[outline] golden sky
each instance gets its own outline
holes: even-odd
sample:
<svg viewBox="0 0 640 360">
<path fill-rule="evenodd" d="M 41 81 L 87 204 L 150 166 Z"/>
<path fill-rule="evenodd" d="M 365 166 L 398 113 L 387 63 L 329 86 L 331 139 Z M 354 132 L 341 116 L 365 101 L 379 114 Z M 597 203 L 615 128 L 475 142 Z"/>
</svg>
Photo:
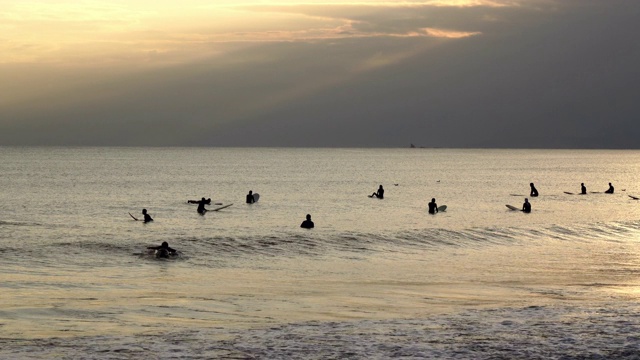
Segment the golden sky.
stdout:
<svg viewBox="0 0 640 360">
<path fill-rule="evenodd" d="M 102 64 L 112 62 L 151 62 L 156 61 L 179 62 L 215 54 L 225 50 L 224 43 L 304 41 L 352 37 L 409 36 L 423 36 L 457 38 L 479 34 L 467 29 L 418 27 L 411 29 L 375 29 L 375 22 L 365 30 L 356 25 L 368 22 L 359 18 L 381 12 L 386 8 L 410 10 L 427 6 L 439 7 L 504 6 L 513 4 L 507 1 L 459 0 L 405 1 L 361 1 L 351 2 L 303 1 L 205 1 L 201 0 L 169 1 L 130 0 L 124 1 L 66 1 L 62 0 L 36 1 L 31 0 L 9 1 L 0 0 L 0 63 L 31 63 Z"/>
</svg>

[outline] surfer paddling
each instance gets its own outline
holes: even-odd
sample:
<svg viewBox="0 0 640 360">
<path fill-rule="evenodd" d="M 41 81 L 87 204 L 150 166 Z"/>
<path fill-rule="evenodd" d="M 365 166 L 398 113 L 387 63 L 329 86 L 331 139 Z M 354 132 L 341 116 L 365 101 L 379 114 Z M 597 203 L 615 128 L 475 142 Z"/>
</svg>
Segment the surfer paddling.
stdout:
<svg viewBox="0 0 640 360">
<path fill-rule="evenodd" d="M 608 190 L 605 191 L 605 193 L 609 194 L 613 194 L 614 192 L 614 188 L 612 184 L 612 183 L 609 182 L 609 186 Z"/>
<path fill-rule="evenodd" d="M 375 192 L 371 195 L 368 197 L 375 197 L 379 199 L 383 199 L 384 197 L 384 190 L 382 185 L 380 185 L 377 191 L 378 192 Z"/>
<path fill-rule="evenodd" d="M 432 198 L 430 203 L 428 205 L 428 210 L 429 214 L 434 214 L 438 212 L 438 207 L 436 203 L 435 198 Z"/>
<path fill-rule="evenodd" d="M 587 194 L 587 190 L 585 185 L 583 184 L 585 183 L 581 183 L 581 194 Z"/>
<path fill-rule="evenodd" d="M 314 224 L 312 220 L 311 219 L 311 215 L 309 214 L 306 215 L 306 220 L 301 223 L 300 227 L 303 228 L 309 229 L 314 228 Z"/>
<path fill-rule="evenodd" d="M 177 254 L 177 250 L 174 249 L 170 247 L 166 241 L 159 246 L 146 247 L 150 250 L 155 250 L 155 254 L 157 258 L 158 257 L 166 258 Z"/>
<path fill-rule="evenodd" d="M 523 212 L 526 213 L 530 213 L 531 211 L 531 205 L 528 200 L 529 199 L 525 198 L 524 203 L 522 209 Z"/>
<path fill-rule="evenodd" d="M 530 196 L 533 197 L 537 197 L 539 195 L 537 190 L 534 185 L 534 183 L 530 183 L 530 188 L 531 188 L 530 192 Z"/>
</svg>

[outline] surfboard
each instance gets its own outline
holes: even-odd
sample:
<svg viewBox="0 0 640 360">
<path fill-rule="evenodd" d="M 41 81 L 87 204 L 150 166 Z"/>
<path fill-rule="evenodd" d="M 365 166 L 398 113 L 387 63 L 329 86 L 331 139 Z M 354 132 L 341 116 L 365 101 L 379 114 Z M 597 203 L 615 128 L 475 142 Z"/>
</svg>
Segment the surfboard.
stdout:
<svg viewBox="0 0 640 360">
<path fill-rule="evenodd" d="M 521 209 L 511 205 L 506 204 L 508 205 L 505 206 L 511 210 L 516 211 L 520 211 Z"/>
<path fill-rule="evenodd" d="M 223 205 L 223 203 L 221 202 L 217 202 L 213 203 L 207 203 L 204 205 Z M 199 204 L 196 202 L 187 201 L 188 204 L 197 205 Z"/>
<path fill-rule="evenodd" d="M 253 193 L 254 201 L 254 202 L 258 202 L 260 197 L 260 195 L 258 193 Z"/>
<path fill-rule="evenodd" d="M 438 210 L 438 212 L 442 212 L 446 211 L 447 207 L 447 205 L 442 205 L 437 208 Z"/>
<path fill-rule="evenodd" d="M 523 197 L 527 195 L 515 194 L 510 194 L 510 196 L 516 196 Z"/>
<path fill-rule="evenodd" d="M 129 212 L 129 214 L 135 221 L 139 221 L 140 220 L 135 217 Z"/>
<path fill-rule="evenodd" d="M 215 209 L 211 209 L 207 211 L 218 211 L 225 208 L 229 207 L 233 205 L 233 202 L 232 204 L 228 204 L 217 208 Z"/>
<path fill-rule="evenodd" d="M 632 196 L 633 195 L 628 195 L 631 199 L 636 200 L 640 200 L 640 197 Z"/>
<path fill-rule="evenodd" d="M 565 192 L 567 191 L 563 192 L 566 194 L 573 195 L 575 194 L 571 192 Z"/>
</svg>

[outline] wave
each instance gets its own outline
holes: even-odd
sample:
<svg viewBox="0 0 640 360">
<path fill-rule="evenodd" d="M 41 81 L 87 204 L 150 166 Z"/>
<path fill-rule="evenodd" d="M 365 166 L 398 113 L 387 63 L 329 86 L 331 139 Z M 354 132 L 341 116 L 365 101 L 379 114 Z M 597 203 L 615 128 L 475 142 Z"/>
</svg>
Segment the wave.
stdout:
<svg viewBox="0 0 640 360">
<path fill-rule="evenodd" d="M 430 251 L 453 247 L 472 249 L 493 246 L 504 246 L 535 243 L 549 240 L 571 242 L 606 241 L 620 242 L 635 239 L 640 232 L 640 222 L 616 222 L 565 226 L 555 225 L 543 227 L 529 227 L 525 228 L 511 227 L 490 227 L 455 230 L 435 228 L 431 229 L 416 229 L 397 232 L 370 233 L 360 232 L 334 233 L 308 232 L 308 234 L 292 233 L 229 237 L 208 237 L 204 238 L 188 237 L 165 239 L 193 258 L 199 255 L 218 258 L 271 257 L 305 256 L 314 257 L 330 256 L 350 258 L 355 256 L 376 253 Z"/>
<path fill-rule="evenodd" d="M 157 333 L 140 335 L 117 335 L 0 339 L 0 357 L 45 359 L 58 356 L 61 348 L 77 357 L 88 358 L 108 357 L 116 359 L 148 357 L 262 359 L 290 358 L 295 359 L 377 358 L 430 359 L 444 358 L 469 359 L 483 358 L 502 359 L 638 359 L 640 319 L 637 315 L 639 308 L 636 303 L 595 303 L 588 306 L 536 306 L 481 309 L 406 319 L 295 322 L 261 327 L 234 329 L 226 326 L 194 328 L 168 327 Z"/>
<path fill-rule="evenodd" d="M 6 244 L 0 251 L 6 257 L 18 256 L 24 259 L 33 257 L 52 258 L 66 257 L 65 261 L 76 262 L 75 258 L 86 258 L 87 254 L 100 257 L 91 261 L 95 264 L 107 264 L 114 258 L 147 257 L 147 246 L 157 245 L 166 240 L 171 247 L 178 249 L 183 254 L 177 261 L 191 260 L 197 263 L 207 264 L 210 259 L 220 260 L 257 257 L 289 257 L 296 256 L 319 257 L 327 256 L 349 258 L 355 258 L 375 253 L 408 253 L 420 251 L 437 251 L 444 248 L 454 248 L 474 249 L 495 246 L 507 246 L 548 241 L 578 242 L 599 241 L 621 242 L 637 239 L 640 233 L 640 221 L 589 224 L 553 225 L 538 227 L 487 227 L 458 230 L 436 228 L 416 229 L 394 232 L 367 233 L 363 232 L 330 233 L 318 231 L 301 232 L 287 232 L 241 236 L 211 236 L 207 237 L 181 236 L 152 239 L 136 239 L 113 236 L 103 238 L 71 239 L 50 238 L 48 242 L 39 241 L 31 245 L 26 241 L 16 241 Z"/>
</svg>

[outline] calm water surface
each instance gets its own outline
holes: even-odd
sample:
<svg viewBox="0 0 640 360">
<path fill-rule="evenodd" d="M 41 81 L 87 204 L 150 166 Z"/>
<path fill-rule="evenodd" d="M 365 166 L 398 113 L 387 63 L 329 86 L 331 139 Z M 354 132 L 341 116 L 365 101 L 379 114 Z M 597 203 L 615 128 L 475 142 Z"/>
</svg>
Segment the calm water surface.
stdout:
<svg viewBox="0 0 640 360">
<path fill-rule="evenodd" d="M 640 353 L 640 203 L 627 195 L 640 195 L 640 151 L 362 149 L 0 148 L 0 292 L 0 358 L 393 358 L 633 358 Z M 200 216 L 186 200 L 204 196 L 232 207 Z M 182 252 L 176 259 L 156 259 L 145 250 L 164 241 Z M 509 211 L 504 204 L 520 206 L 533 181 L 541 196 L 532 200 L 532 214 Z M 603 192 L 612 181 L 616 194 L 567 195 L 563 191 L 578 192 L 582 181 L 590 192 Z M 432 216 L 425 211 L 432 196 L 448 211 Z M 138 216 L 145 207 L 156 221 L 146 224 L 130 219 L 128 212 Z M 262 195 L 259 202 L 248 206 L 243 200 L 249 189 Z M 308 212 L 317 226 L 311 231 L 298 228 Z M 385 188 L 385 200 L 367 198 L 381 183 Z"/>
</svg>

